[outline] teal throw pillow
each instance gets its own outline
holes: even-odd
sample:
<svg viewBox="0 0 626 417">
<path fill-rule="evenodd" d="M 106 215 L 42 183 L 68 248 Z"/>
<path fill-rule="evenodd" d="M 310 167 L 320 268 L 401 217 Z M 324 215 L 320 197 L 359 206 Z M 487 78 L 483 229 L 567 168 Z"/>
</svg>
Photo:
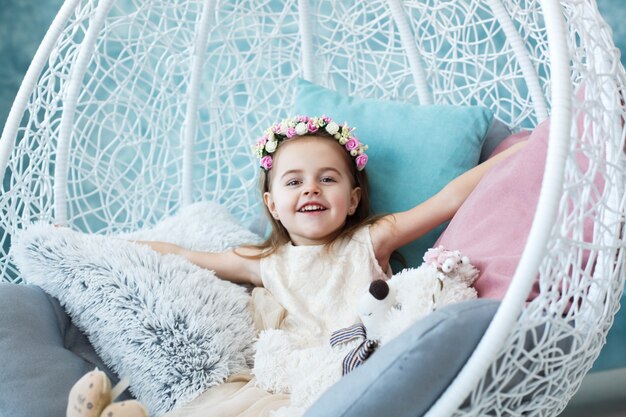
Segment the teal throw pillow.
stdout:
<svg viewBox="0 0 626 417">
<path fill-rule="evenodd" d="M 475 166 L 478 162 L 485 137 L 493 118 L 492 112 L 487 108 L 476 106 L 417 105 L 406 102 L 359 98 L 345 95 L 300 79 L 297 82 L 295 113 L 313 116 L 327 115 L 339 123 L 346 122 L 356 128 L 355 134 L 361 141 L 369 146 L 367 153 L 369 158 L 366 168 L 370 182 L 372 210 L 377 214 L 404 211 L 424 201 L 436 193 L 454 178 Z M 432 246 L 445 227 L 442 226 L 399 250 L 406 259 L 409 267 L 419 266 L 426 250 Z"/>
</svg>

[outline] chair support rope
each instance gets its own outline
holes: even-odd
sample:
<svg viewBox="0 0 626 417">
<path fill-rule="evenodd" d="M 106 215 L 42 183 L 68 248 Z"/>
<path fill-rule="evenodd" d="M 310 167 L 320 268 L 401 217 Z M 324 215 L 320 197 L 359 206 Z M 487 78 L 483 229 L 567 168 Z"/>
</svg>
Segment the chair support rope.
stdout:
<svg viewBox="0 0 626 417">
<path fill-rule="evenodd" d="M 518 61 L 529 89 L 529 93 L 532 98 L 538 121 L 540 122 L 548 118 L 548 113 L 547 106 L 537 73 L 531 62 L 526 46 L 519 33 L 514 26 L 511 18 L 500 0 L 487 0 L 495 16 L 500 23 L 504 32 L 512 46 L 513 50 Z"/>
<path fill-rule="evenodd" d="M 413 34 L 412 34 L 408 23 L 406 14 L 401 4 L 400 0 L 388 0 L 388 4 L 395 22 L 398 28 L 401 40 L 406 52 L 406 54 L 417 90 L 419 101 L 422 105 L 428 105 L 433 104 L 433 99 L 428 87 L 426 73 L 423 68 Z"/>
<path fill-rule="evenodd" d="M 567 45 L 565 24 L 558 0 L 542 0 L 542 7 L 544 12 L 552 62 L 552 96 L 553 102 L 550 135 L 545 172 L 536 212 L 522 256 L 504 299 L 486 332 L 473 353 L 452 383 L 427 413 L 426 417 L 450 416 L 460 406 L 487 371 L 513 330 L 537 275 L 555 220 L 560 199 L 553 197 L 562 193 L 563 173 L 570 135 L 569 127 L 571 122 L 571 86 L 569 82 L 569 58 Z"/>
<path fill-rule="evenodd" d="M 82 82 L 88 65 L 93 55 L 96 38 L 104 24 L 105 20 L 114 0 L 104 0 L 98 3 L 96 14 L 87 31 L 75 63 L 71 67 L 67 91 L 63 99 L 64 103 L 63 112 L 61 119 L 54 175 L 54 202 L 55 212 L 54 217 L 56 224 L 67 225 L 68 212 L 67 201 L 67 179 L 69 171 L 68 160 L 70 143 L 74 129 L 75 112 L 79 96 L 81 92 Z"/>
<path fill-rule="evenodd" d="M 298 6 L 300 35 L 301 43 L 301 54 L 303 78 L 314 83 L 314 72 L 313 67 L 314 57 L 312 37 L 311 26 L 311 15 L 308 0 L 298 0 L 299 8 Z"/>
<path fill-rule="evenodd" d="M 208 35 L 211 23 L 211 18 L 215 13 L 216 0 L 205 0 L 200 21 L 197 28 L 195 42 L 195 47 L 193 51 L 192 69 L 188 91 L 187 109 L 185 118 L 183 138 L 183 151 L 182 200 L 182 205 L 185 206 L 193 203 L 193 164 L 194 148 L 198 131 L 197 127 L 198 99 L 202 77 L 203 68 L 205 63 L 205 52 L 207 48 Z"/>
</svg>

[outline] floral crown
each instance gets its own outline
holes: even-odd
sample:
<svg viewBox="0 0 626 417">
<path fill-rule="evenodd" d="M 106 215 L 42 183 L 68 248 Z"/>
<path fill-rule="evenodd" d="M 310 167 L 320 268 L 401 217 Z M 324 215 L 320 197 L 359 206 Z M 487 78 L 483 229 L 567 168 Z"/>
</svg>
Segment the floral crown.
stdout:
<svg viewBox="0 0 626 417">
<path fill-rule="evenodd" d="M 268 172 L 272 167 L 273 161 L 273 154 L 282 141 L 298 136 L 314 134 L 323 129 L 334 138 L 342 145 L 355 161 L 357 170 L 363 170 L 368 160 L 368 156 L 365 153 L 368 146 L 361 143 L 353 133 L 354 129 L 350 127 L 345 123 L 340 126 L 330 118 L 326 116 L 319 117 L 299 116 L 285 119 L 267 129 L 262 137 L 258 139 L 253 148 L 255 155 L 260 161 L 260 167 Z"/>
</svg>

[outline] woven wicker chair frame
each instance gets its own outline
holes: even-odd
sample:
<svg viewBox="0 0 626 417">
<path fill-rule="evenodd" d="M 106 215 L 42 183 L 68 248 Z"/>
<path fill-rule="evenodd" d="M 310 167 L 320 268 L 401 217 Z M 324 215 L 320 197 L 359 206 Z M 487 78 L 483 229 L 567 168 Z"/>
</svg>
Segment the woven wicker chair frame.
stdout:
<svg viewBox="0 0 626 417">
<path fill-rule="evenodd" d="M 220 200 L 242 223 L 254 220 L 261 205 L 255 193 L 256 163 L 249 150 L 253 137 L 292 108 L 294 79 L 299 76 L 349 94 L 426 104 L 485 105 L 513 130 L 531 128 L 550 117 L 549 150 L 538 206 L 523 255 L 508 291 L 490 327 L 463 369 L 427 416 L 555 415 L 563 409 L 598 355 L 617 310 L 624 283 L 626 259 L 624 234 L 626 169 L 623 96 L 625 76 L 609 30 L 593 1 L 471 0 L 266 1 L 168 0 L 66 0 L 36 53 L 14 103 L 0 141 L 0 172 L 4 176 L 0 203 L 0 269 L 4 280 L 19 282 L 19 275 L 9 257 L 11 236 L 24 225 L 43 219 L 93 233 L 114 233 L 146 226 L 196 200 Z M 529 303 L 524 302 L 538 275 L 540 295 Z M 589 161 L 586 171 L 576 163 L 576 153 L 583 153 Z M 585 224 L 593 223 L 593 238 L 585 239 Z"/>
</svg>

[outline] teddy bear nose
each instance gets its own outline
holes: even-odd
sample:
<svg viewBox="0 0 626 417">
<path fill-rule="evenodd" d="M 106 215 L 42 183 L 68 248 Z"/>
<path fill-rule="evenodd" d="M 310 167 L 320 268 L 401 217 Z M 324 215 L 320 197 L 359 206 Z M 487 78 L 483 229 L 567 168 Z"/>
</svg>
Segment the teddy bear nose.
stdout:
<svg viewBox="0 0 626 417">
<path fill-rule="evenodd" d="M 378 300 L 382 300 L 386 298 L 389 293 L 389 286 L 386 281 L 381 279 L 377 279 L 379 280 L 372 281 L 369 288 L 369 291 L 372 296 Z"/>
</svg>

